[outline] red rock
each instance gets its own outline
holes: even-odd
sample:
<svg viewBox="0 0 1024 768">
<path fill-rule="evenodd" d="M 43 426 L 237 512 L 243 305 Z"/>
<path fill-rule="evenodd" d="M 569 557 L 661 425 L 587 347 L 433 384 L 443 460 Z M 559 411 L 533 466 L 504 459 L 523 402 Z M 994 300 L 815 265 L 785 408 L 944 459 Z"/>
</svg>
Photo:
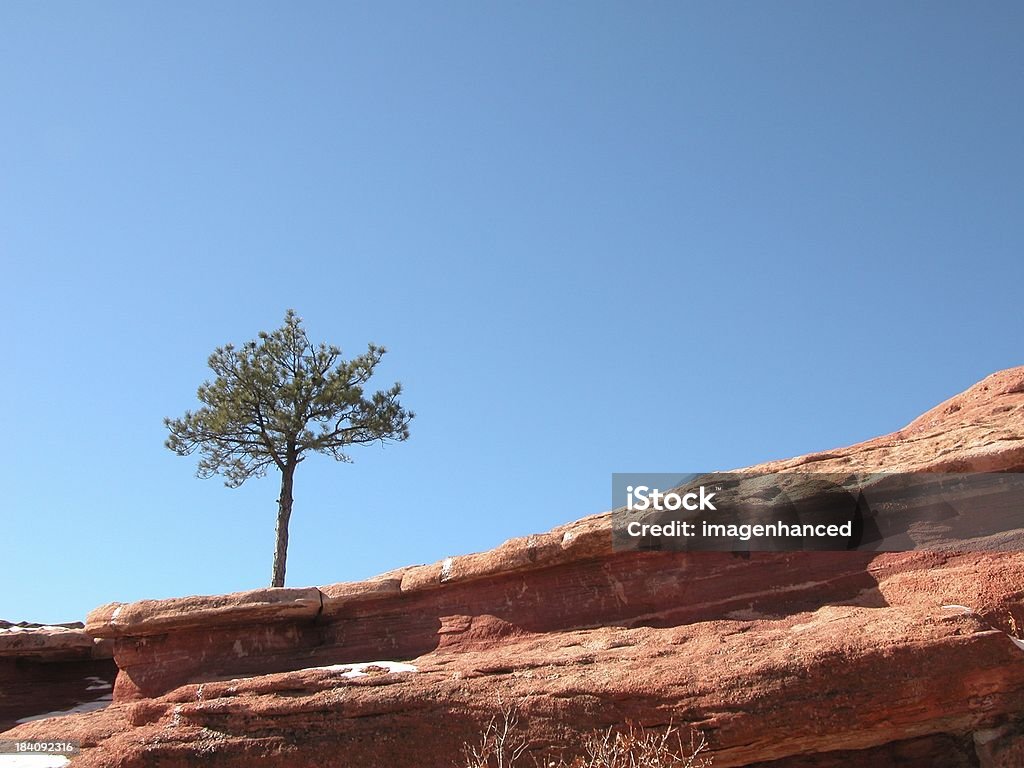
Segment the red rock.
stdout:
<svg viewBox="0 0 1024 768">
<path fill-rule="evenodd" d="M 214 596 L 196 596 L 163 600 L 145 600 L 131 604 L 111 603 L 92 610 L 86 620 L 85 630 L 94 637 L 113 638 L 128 636 L 137 637 L 162 634 L 169 629 L 179 630 L 199 627 L 272 622 L 316 617 L 321 608 L 321 597 L 317 588 L 267 588 L 257 590 Z"/>
<path fill-rule="evenodd" d="M 13 726 L 17 721 L 46 713 L 63 711 L 104 698 L 109 699 L 117 669 L 112 659 L 112 648 L 108 642 L 95 640 L 81 629 L 66 625 L 13 625 L 3 621 L 0 630 L 0 730 Z"/>
<path fill-rule="evenodd" d="M 584 733 L 633 720 L 650 726 L 671 722 L 706 733 L 718 768 L 753 765 L 778 768 L 921 765 L 941 768 L 1020 765 L 1020 723 L 1024 717 L 1024 649 L 1010 638 L 1024 627 L 1024 552 L 754 553 L 746 560 L 727 553 L 613 552 L 608 514 L 598 515 L 485 552 L 395 571 L 370 581 L 269 595 L 248 594 L 106 606 L 89 615 L 88 631 L 112 639 L 119 669 L 116 704 L 101 712 L 21 725 L 6 736 L 78 735 L 88 746 L 76 766 L 208 765 L 448 767 L 494 714 L 515 701 L 536 750 L 575 744 Z M 1024 367 L 996 374 L 892 434 L 856 446 L 760 465 L 755 471 L 1024 471 Z M 312 667 L 382 659 L 411 659 L 420 671 L 344 677 L 342 671 Z"/>
<path fill-rule="evenodd" d="M 975 731 L 974 740 L 980 768 L 1020 768 L 1024 763 L 1024 723 L 1016 722 L 998 728 Z"/>
<path fill-rule="evenodd" d="M 341 583 L 329 585 L 320 588 L 322 598 L 323 612 L 326 616 L 332 616 L 344 610 L 347 605 L 398 596 L 401 592 L 402 575 L 392 575 L 373 579 L 362 582 Z"/>
<path fill-rule="evenodd" d="M 0 627 L 0 657 L 27 656 L 53 658 L 73 658 L 92 657 L 96 641 L 81 629 L 74 629 L 61 626 L 47 625 L 24 626 L 12 625 L 8 627 Z"/>
<path fill-rule="evenodd" d="M 928 411 L 897 432 L 852 446 L 763 464 L 753 469 L 763 472 L 797 471 L 974 472 L 1024 471 L 1024 365 L 992 374 L 971 388 Z"/>
</svg>

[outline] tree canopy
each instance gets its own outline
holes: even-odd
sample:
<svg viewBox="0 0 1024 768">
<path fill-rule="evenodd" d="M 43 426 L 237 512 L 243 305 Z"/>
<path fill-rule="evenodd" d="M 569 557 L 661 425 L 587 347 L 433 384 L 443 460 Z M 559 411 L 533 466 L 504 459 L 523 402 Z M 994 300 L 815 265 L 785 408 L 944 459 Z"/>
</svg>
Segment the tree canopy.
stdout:
<svg viewBox="0 0 1024 768">
<path fill-rule="evenodd" d="M 203 406 L 177 419 L 163 420 L 170 433 L 165 445 L 180 456 L 200 453 L 197 475 L 204 478 L 222 474 L 228 487 L 238 487 L 248 479 L 265 475 L 269 468 L 276 467 L 283 475 L 278 514 L 278 531 L 272 586 L 283 586 L 294 469 L 311 453 L 325 453 L 342 462 L 352 461 L 346 450 L 353 445 L 406 440 L 409 436 L 409 424 L 414 415 L 400 405 L 401 384 L 368 394 L 363 390 L 386 351 L 384 347 L 369 344 L 365 353 L 345 361 L 338 346 L 310 343 L 298 314 L 288 309 L 283 326 L 237 348 L 232 343 L 216 349 L 207 361 L 215 376 L 198 387 L 197 396 Z"/>
</svg>

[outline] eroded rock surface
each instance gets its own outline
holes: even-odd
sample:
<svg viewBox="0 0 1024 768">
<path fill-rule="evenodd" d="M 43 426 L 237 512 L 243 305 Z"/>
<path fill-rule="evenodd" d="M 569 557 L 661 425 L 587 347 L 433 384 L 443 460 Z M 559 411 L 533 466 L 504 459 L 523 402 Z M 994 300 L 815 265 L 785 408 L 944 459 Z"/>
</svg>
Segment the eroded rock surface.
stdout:
<svg viewBox="0 0 1024 768">
<path fill-rule="evenodd" d="M 88 616 L 89 635 L 110 639 L 119 670 L 114 704 L 103 711 L 20 725 L 6 736 L 82 739 L 88 748 L 73 764 L 101 766 L 242 765 L 448 767 L 492 715 L 515 702 L 536 750 L 573 744 L 583 732 L 632 720 L 652 726 L 672 722 L 702 730 L 712 746 L 715 766 L 802 768 L 848 765 L 1019 766 L 1024 700 L 1024 553 L 850 552 L 753 553 L 746 559 L 726 553 L 612 553 L 609 515 L 598 515 L 485 552 L 395 571 L 367 582 L 105 606 Z M 854 446 L 759 466 L 756 471 L 1024 471 L 1024 367 L 995 374 L 892 434 Z M 353 676 L 341 665 L 379 660 L 406 660 L 416 671 L 380 665 Z"/>
<path fill-rule="evenodd" d="M 20 721 L 50 713 L 67 711 L 92 705 L 103 706 L 110 700 L 117 669 L 112 659 L 111 643 L 94 639 L 84 631 L 81 623 L 52 625 L 0 622 L 0 731 Z"/>
</svg>

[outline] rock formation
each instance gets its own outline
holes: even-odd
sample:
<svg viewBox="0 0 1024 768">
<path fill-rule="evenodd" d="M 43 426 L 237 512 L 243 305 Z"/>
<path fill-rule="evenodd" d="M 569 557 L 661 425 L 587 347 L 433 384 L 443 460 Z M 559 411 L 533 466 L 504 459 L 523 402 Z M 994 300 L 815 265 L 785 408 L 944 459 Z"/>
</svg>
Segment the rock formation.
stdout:
<svg viewBox="0 0 1024 768">
<path fill-rule="evenodd" d="M 110 699 L 117 668 L 112 659 L 112 643 L 87 636 L 81 623 L 49 625 L 0 621 L 0 731 L 8 728 L 23 720 L 73 709 L 80 711 L 91 706 L 104 706 Z"/>
<path fill-rule="evenodd" d="M 515 703 L 535 751 L 575 743 L 581 733 L 630 721 L 655 726 L 670 722 L 701 731 L 710 743 L 715 767 L 801 768 L 841 766 L 1022 766 L 1024 758 L 1024 552 L 821 552 L 753 553 L 747 558 L 712 552 L 612 552 L 608 513 L 504 544 L 492 551 L 401 569 L 364 582 L 102 606 L 89 614 L 84 633 L 111 644 L 118 671 L 113 703 L 105 710 L 18 725 L 4 737 L 80 739 L 86 747 L 74 766 L 359 766 L 448 768 L 494 714 Z M 850 447 L 761 465 L 754 471 L 1024 472 L 1024 367 L 995 374 L 890 435 Z M 383 660 L 404 664 L 353 665 Z"/>
</svg>

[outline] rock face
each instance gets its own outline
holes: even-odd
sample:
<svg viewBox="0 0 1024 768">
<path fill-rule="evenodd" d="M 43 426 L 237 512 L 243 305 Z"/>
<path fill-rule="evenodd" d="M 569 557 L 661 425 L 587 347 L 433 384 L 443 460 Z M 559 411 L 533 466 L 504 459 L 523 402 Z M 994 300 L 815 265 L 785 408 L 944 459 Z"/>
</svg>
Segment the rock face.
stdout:
<svg viewBox="0 0 1024 768">
<path fill-rule="evenodd" d="M 5 737 L 81 739 L 86 747 L 76 766 L 124 766 L 349 766 L 448 768 L 494 714 L 515 703 L 535 753 L 578 743 L 580 734 L 631 720 L 651 726 L 673 722 L 705 733 L 717 767 L 825 768 L 831 766 L 1021 766 L 1024 745 L 1024 643 L 1015 640 L 1024 626 L 1024 553 L 855 552 L 731 553 L 612 552 L 609 515 L 593 516 L 540 535 L 510 541 L 494 550 L 395 571 L 365 582 L 103 606 L 88 616 L 85 633 L 110 643 L 119 669 L 113 704 L 103 711 L 19 725 Z M 756 466 L 756 471 L 1024 471 L 1024 367 L 995 374 L 892 434 L 852 447 Z M 382 665 L 353 670 L 351 664 L 385 659 L 408 661 L 415 669 Z"/>
<path fill-rule="evenodd" d="M 46 714 L 86 707 L 97 702 L 102 706 L 110 699 L 117 668 L 112 659 L 111 643 L 97 640 L 85 633 L 82 624 L 44 625 L 24 623 L 16 624 L 0 621 L 0 731 L 10 727 L 19 721 Z"/>
</svg>

